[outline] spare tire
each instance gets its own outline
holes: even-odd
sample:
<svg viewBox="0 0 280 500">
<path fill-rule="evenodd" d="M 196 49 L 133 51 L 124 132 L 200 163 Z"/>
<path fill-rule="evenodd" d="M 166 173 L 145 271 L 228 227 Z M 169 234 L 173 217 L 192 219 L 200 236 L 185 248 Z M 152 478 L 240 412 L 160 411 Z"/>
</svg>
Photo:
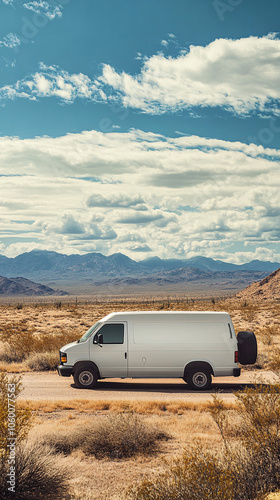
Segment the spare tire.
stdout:
<svg viewBox="0 0 280 500">
<path fill-rule="evenodd" d="M 252 331 L 242 331 L 237 334 L 238 348 L 238 360 L 240 364 L 246 365 L 255 363 L 257 358 L 257 341 L 255 335 Z"/>
</svg>

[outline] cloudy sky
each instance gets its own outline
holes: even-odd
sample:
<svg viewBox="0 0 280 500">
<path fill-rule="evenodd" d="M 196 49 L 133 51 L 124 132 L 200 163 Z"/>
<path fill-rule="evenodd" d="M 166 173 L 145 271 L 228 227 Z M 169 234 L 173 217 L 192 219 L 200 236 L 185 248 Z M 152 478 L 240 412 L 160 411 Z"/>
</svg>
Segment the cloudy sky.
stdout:
<svg viewBox="0 0 280 500">
<path fill-rule="evenodd" d="M 280 106 L 280 4 L 274 0 L 82 0 L 0 0 L 0 233 L 0 253 L 11 257 L 36 248 L 71 253 L 99 252 L 108 255 L 119 251 L 138 261 L 151 256 L 186 258 L 200 255 L 237 263 L 247 262 L 254 259 L 280 261 Z"/>
</svg>

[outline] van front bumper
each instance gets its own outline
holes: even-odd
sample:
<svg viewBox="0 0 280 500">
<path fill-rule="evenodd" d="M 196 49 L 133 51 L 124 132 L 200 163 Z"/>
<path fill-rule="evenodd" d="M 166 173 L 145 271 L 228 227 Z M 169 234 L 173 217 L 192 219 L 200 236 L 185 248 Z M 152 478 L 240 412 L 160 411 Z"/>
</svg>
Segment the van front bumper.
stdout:
<svg viewBox="0 0 280 500">
<path fill-rule="evenodd" d="M 233 376 L 235 377 L 239 377 L 241 373 L 241 369 L 239 368 L 234 368 L 233 371 Z"/>
<path fill-rule="evenodd" d="M 58 365 L 57 368 L 58 373 L 60 376 L 69 377 L 73 374 L 73 366 L 70 366 Z"/>
</svg>

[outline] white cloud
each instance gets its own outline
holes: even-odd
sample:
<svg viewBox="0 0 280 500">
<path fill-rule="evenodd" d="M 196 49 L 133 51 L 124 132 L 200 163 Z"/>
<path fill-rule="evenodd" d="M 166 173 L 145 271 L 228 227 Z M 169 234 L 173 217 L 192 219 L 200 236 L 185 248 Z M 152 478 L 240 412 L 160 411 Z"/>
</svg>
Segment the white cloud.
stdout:
<svg viewBox="0 0 280 500">
<path fill-rule="evenodd" d="M 117 195 L 119 196 L 114 195 L 107 198 L 97 193 L 90 196 L 87 201 L 87 207 L 111 207 L 116 208 L 133 207 L 137 209 L 143 207 L 143 200 L 140 196 L 134 197 L 126 195 Z"/>
<path fill-rule="evenodd" d="M 65 102 L 72 102 L 77 98 L 103 102 L 120 102 L 123 106 L 136 108 L 146 113 L 158 114 L 188 109 L 192 117 L 199 116 L 191 109 L 199 107 L 220 107 L 239 115 L 257 112 L 263 117 L 270 115 L 279 115 L 280 89 L 279 85 L 280 73 L 280 41 L 274 33 L 265 37 L 251 37 L 234 40 L 230 39 L 217 39 L 205 47 L 190 45 L 189 52 L 181 51 L 177 57 L 168 57 L 161 53 L 143 59 L 142 71 L 134 76 L 124 72 L 119 73 L 109 64 L 103 65 L 102 76 L 92 78 L 84 74 L 71 74 L 56 66 L 47 66 L 41 63 L 39 71 L 11 85 L 0 88 L 0 99 L 12 99 L 19 97 L 34 99 L 46 97 L 55 97 Z M 171 33 L 166 43 L 173 40 Z M 48 2 L 31 2 L 43 4 Z"/>
<path fill-rule="evenodd" d="M 34 78 L 37 89 L 39 94 L 48 94 L 50 91 L 52 86 L 51 82 L 47 79 L 46 79 L 44 75 L 36 74 Z M 33 84 L 31 84 L 31 88 L 33 88 Z"/>
<path fill-rule="evenodd" d="M 62 222 L 61 226 L 55 229 L 55 231 L 61 234 L 72 234 L 70 235 L 77 234 L 84 234 L 85 230 L 85 229 L 81 223 L 76 220 L 75 219 L 72 214 L 67 214 L 62 217 Z"/>
<path fill-rule="evenodd" d="M 45 66 L 42 62 L 40 65 L 40 71 L 22 80 L 13 85 L 6 85 L 0 89 L 0 99 L 14 99 L 17 97 L 21 97 L 29 99 L 35 99 L 45 97 L 56 97 L 65 102 L 72 102 L 78 97 L 92 100 L 101 99 L 97 86 L 91 81 L 89 77 L 81 73 L 77 74 L 70 74 L 66 71 L 62 70 L 56 66 Z"/>
<path fill-rule="evenodd" d="M 12 33 L 10 33 L 4 37 L 3 40 L 0 40 L 0 47 L 13 48 L 14 48 L 20 45 L 21 43 L 19 38 L 16 34 Z"/>
<path fill-rule="evenodd" d="M 39 1 L 31 1 L 23 4 L 23 7 L 36 13 L 37 14 L 45 15 L 49 20 L 54 20 L 57 16 L 58 18 L 62 17 L 62 6 L 60 5 L 52 6 L 49 2 L 41 0 L 37 0 Z"/>
<path fill-rule="evenodd" d="M 172 138 L 132 129 L 129 133 L 105 133 L 91 131 L 54 138 L 46 137 L 22 140 L 9 137 L 0 137 L 0 194 L 1 241 L 5 243 L 5 255 L 14 255 L 24 249 L 41 248 L 54 249 L 67 253 L 98 251 L 105 253 L 122 252 L 139 259 L 149 255 L 164 257 L 189 257 L 200 254 L 229 261 L 244 262 L 263 254 L 269 260 L 280 261 L 279 239 L 280 235 L 280 151 L 254 145 L 189 136 Z M 42 93 L 46 85 L 42 79 Z"/>
<path fill-rule="evenodd" d="M 145 59 L 140 74 L 133 76 L 125 72 L 119 73 L 109 64 L 104 65 L 100 81 L 109 87 L 110 97 L 121 101 L 124 106 L 133 107 L 147 113 L 158 114 L 196 106 L 203 107 L 211 107 L 216 106 L 223 107 L 237 114 L 246 114 L 252 111 L 278 113 L 278 107 L 280 96 L 279 80 L 280 76 L 280 40 L 276 38 L 275 33 L 265 37 L 251 37 L 234 40 L 230 39 L 217 39 L 205 47 L 191 45 L 188 53 L 182 53 L 176 58 L 163 56 L 162 52 Z M 162 44 L 168 43 L 163 40 Z"/>
<path fill-rule="evenodd" d="M 38 15 L 45 16 L 48 20 L 52 21 L 56 18 L 61 18 L 62 16 L 63 4 L 65 4 L 65 0 L 61 3 L 59 3 L 55 0 L 56 1 L 36 0 L 23 3 L 22 0 L 2 0 L 3 4 L 14 6 L 14 4 L 19 5 L 30 11 L 31 11 Z"/>
</svg>

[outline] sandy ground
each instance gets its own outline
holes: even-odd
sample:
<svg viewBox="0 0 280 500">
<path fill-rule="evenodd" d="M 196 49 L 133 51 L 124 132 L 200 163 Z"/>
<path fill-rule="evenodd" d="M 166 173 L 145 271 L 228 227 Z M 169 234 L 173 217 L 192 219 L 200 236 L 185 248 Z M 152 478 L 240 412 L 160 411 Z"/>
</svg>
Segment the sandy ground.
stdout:
<svg viewBox="0 0 280 500">
<path fill-rule="evenodd" d="M 114 406 L 129 403 L 143 409 L 150 406 L 150 412 L 145 411 L 141 418 L 147 423 L 163 429 L 171 438 L 159 444 L 159 452 L 150 456 L 139 455 L 128 459 L 99 460 L 92 456 L 84 456 L 80 450 L 74 452 L 63 459 L 73 473 L 73 477 L 70 482 L 71 491 L 76 495 L 76 500 L 123 500 L 128 487 L 141 481 L 145 478 L 153 479 L 176 457 L 181 457 L 186 447 L 194 443 L 198 440 L 212 449 L 220 449 L 222 443 L 218 428 L 208 410 L 208 403 L 212 400 L 211 395 L 219 390 L 219 394 L 230 407 L 234 407 L 235 399 L 234 392 L 255 383 L 269 383 L 280 380 L 272 371 L 244 371 L 239 378 L 232 377 L 214 378 L 211 390 L 200 392 L 190 391 L 182 379 L 108 379 L 100 381 L 95 389 L 87 390 L 75 388 L 72 377 L 61 377 L 55 372 L 27 372 L 22 374 L 23 390 L 19 397 L 22 402 L 27 401 L 36 412 L 34 423 L 31 432 L 31 438 L 36 442 L 49 433 L 53 434 L 66 433 L 70 436 L 75 429 L 84 425 L 87 419 L 101 419 L 110 411 L 105 404 L 102 410 L 98 409 L 98 402 L 109 402 Z M 165 409 L 182 403 L 193 408 L 181 411 L 164 411 L 152 405 L 164 403 Z M 235 419 L 235 412 L 229 412 L 229 417 Z M 269 500 L 276 500 L 279 496 L 269 497 Z"/>
<path fill-rule="evenodd" d="M 270 383 L 279 380 L 272 371 L 244 371 L 239 378 L 230 377 L 214 378 L 211 390 L 199 392 L 192 391 L 188 389 L 187 384 L 181 379 L 108 379 L 99 381 L 97 387 L 91 390 L 79 389 L 74 386 L 73 377 L 61 377 L 55 372 L 31 372 L 22 374 L 23 391 L 20 395 L 19 399 L 35 401 L 46 400 L 53 402 L 62 400 L 66 401 L 70 401 L 82 399 L 93 400 L 124 400 L 128 401 L 143 400 L 153 400 L 168 401 L 172 400 L 185 401 L 208 401 L 210 395 L 218 391 L 223 398 L 228 401 L 234 401 L 235 397 L 233 392 L 242 389 L 244 386 L 256 383 Z"/>
</svg>

